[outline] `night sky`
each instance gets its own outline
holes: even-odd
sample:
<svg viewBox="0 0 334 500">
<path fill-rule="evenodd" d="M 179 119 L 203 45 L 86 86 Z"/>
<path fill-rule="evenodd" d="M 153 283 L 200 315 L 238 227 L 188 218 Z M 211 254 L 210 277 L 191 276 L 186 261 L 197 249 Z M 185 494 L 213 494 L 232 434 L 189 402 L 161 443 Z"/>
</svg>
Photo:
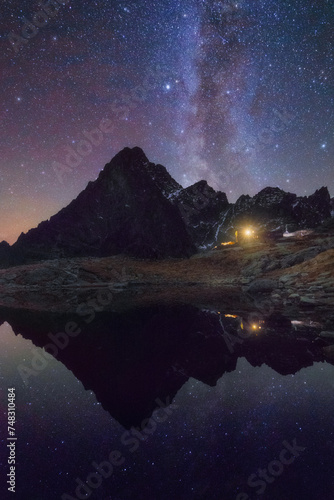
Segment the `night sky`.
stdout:
<svg viewBox="0 0 334 500">
<path fill-rule="evenodd" d="M 37 2 L 22 0 L 9 0 L 1 4 L 0 29 L 1 69 L 0 238 L 13 243 L 19 234 L 49 217 L 71 201 L 119 150 L 126 146 L 141 146 L 151 161 L 163 164 L 184 187 L 204 178 L 214 187 L 226 192 L 231 202 L 242 194 L 254 194 L 266 186 L 277 186 L 300 195 L 308 194 L 325 184 L 334 193 L 333 157 L 334 89 L 334 8 L 332 0 L 242 0 L 238 1 L 162 0 L 63 0 L 58 3 L 43 0 L 44 14 Z M 38 28 L 25 24 L 33 19 Z"/>
</svg>

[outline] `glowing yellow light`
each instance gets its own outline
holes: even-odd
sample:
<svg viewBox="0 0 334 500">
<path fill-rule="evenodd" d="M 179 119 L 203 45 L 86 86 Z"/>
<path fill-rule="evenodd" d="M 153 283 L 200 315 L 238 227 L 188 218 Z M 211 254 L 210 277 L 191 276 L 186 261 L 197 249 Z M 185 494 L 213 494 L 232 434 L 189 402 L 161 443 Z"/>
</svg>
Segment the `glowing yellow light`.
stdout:
<svg viewBox="0 0 334 500">
<path fill-rule="evenodd" d="M 229 314 L 225 314 L 225 317 L 230 318 L 236 318 L 239 316 Z"/>
<path fill-rule="evenodd" d="M 252 232 L 250 229 L 249 229 L 245 230 L 246 237 L 247 236 L 251 236 Z"/>
<path fill-rule="evenodd" d="M 257 328 L 258 328 L 256 324 L 253 324 L 252 327 L 255 331 Z"/>
</svg>

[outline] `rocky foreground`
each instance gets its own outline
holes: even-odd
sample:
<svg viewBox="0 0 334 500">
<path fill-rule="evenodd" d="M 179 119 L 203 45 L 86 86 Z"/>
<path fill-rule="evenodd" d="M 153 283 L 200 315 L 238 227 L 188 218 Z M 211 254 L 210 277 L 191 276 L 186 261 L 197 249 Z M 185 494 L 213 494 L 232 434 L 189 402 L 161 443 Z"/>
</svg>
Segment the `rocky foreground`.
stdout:
<svg viewBox="0 0 334 500">
<path fill-rule="evenodd" d="M 324 355 L 329 361 L 334 361 L 334 235 L 313 234 L 301 239 L 283 239 L 274 243 L 254 242 L 250 244 L 225 246 L 195 255 L 188 259 L 169 259 L 158 261 L 133 259 L 122 255 L 104 258 L 59 259 L 0 270 L 0 307 L 15 317 L 15 310 L 20 315 L 25 311 L 29 314 L 83 314 L 94 317 L 96 312 L 104 311 L 123 313 L 138 308 L 175 306 L 179 304 L 192 305 L 203 311 L 223 311 L 243 318 L 252 316 L 274 322 L 273 331 L 284 329 L 285 335 L 289 335 L 292 325 L 296 325 L 296 338 L 301 336 L 298 330 L 299 326 L 306 331 L 306 339 L 311 330 L 312 342 L 319 342 Z"/>
<path fill-rule="evenodd" d="M 123 256 L 100 258 L 59 259 L 0 270 L 0 305 L 8 307 L 66 312 L 73 311 L 87 298 L 105 289 L 114 296 L 110 308 L 120 304 L 126 308 L 128 303 L 141 305 L 150 303 L 176 302 L 210 304 L 223 302 L 233 309 L 244 308 L 251 309 L 269 301 L 272 307 L 283 312 L 312 308 L 324 311 L 330 316 L 334 298 L 334 236 L 314 234 L 299 240 L 283 239 L 275 243 L 255 242 L 243 245 L 224 246 L 194 256 L 189 259 L 171 259 L 160 261 L 138 260 Z"/>
</svg>

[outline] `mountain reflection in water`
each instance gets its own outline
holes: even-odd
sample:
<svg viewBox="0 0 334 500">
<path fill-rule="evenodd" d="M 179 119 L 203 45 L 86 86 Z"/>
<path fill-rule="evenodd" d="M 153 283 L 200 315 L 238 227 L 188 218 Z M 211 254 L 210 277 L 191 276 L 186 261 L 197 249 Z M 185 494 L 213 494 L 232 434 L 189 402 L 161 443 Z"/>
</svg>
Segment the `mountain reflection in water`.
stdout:
<svg viewBox="0 0 334 500">
<path fill-rule="evenodd" d="M 276 459 L 282 449 L 282 442 L 295 439 L 307 450 L 272 485 L 269 481 L 259 498 L 291 500 L 297 498 L 330 499 L 334 490 L 330 471 L 326 472 L 322 464 L 333 458 L 334 440 L 330 424 L 333 400 L 327 380 L 334 375 L 334 369 L 325 359 L 322 349 L 326 342 L 318 337 L 319 330 L 302 322 L 292 322 L 276 313 L 266 318 L 220 310 L 181 305 L 171 307 L 157 306 L 122 312 L 100 312 L 90 324 L 81 319 L 74 327 L 73 317 L 27 311 L 1 310 L 0 322 L 8 321 L 14 332 L 41 349 L 27 349 L 18 365 L 21 378 L 18 392 L 22 407 L 30 397 L 36 409 L 35 421 L 43 422 L 46 446 L 54 432 L 63 433 L 63 441 L 71 444 L 61 451 L 61 461 L 55 461 L 54 472 L 43 462 L 48 454 L 45 448 L 29 450 L 31 465 L 21 458 L 21 481 L 30 492 L 25 498 L 33 500 L 59 498 L 65 492 L 75 497 L 76 477 L 84 479 L 92 469 L 90 462 L 105 460 L 112 449 L 126 449 L 130 456 L 118 471 L 92 494 L 91 498 L 112 499 L 227 499 L 256 498 L 257 488 L 247 485 L 248 476 Z M 79 401 L 71 419 L 81 424 L 73 437 L 73 422 L 59 426 L 63 413 L 61 400 L 56 401 L 60 411 L 44 408 L 40 383 L 62 384 L 62 378 L 57 379 L 59 364 L 44 352 L 51 352 L 82 383 L 85 390 L 93 392 L 100 406 L 94 409 L 96 429 L 89 430 L 84 418 L 89 418 Z M 44 470 L 55 493 L 42 493 L 40 482 Z M 168 420 L 157 419 L 153 428 L 151 416 L 166 405 Z M 21 426 L 22 442 L 31 433 L 26 426 Z M 70 335 L 64 334 L 66 324 Z M 109 421 L 101 406 L 110 416 Z M 313 480 L 308 474 L 313 469 Z"/>
</svg>

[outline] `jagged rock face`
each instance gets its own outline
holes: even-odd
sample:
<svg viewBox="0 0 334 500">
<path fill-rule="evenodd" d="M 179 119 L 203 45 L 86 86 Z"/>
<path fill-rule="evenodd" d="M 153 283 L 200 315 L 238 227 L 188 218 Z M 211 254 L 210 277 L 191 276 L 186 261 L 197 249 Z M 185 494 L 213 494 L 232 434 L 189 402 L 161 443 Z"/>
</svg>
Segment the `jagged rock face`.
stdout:
<svg viewBox="0 0 334 500">
<path fill-rule="evenodd" d="M 157 168 L 156 172 L 140 148 L 126 148 L 113 158 L 100 174 L 97 180 L 89 183 L 85 190 L 73 201 L 48 221 L 44 221 L 36 228 L 20 236 L 13 248 L 27 258 L 52 258 L 62 256 L 104 256 L 123 253 L 137 257 L 149 258 L 184 257 L 191 255 L 195 250 L 178 210 L 163 194 L 160 185 L 166 184 L 166 178 L 172 186 L 172 180 L 163 167 Z"/>
<path fill-rule="evenodd" d="M 297 197 L 295 194 L 287 193 L 278 188 L 269 188 L 264 189 L 252 198 L 249 196 L 241 196 L 237 201 L 235 205 L 235 212 L 247 212 L 251 215 L 268 218 L 267 217 L 291 216 L 292 214 L 292 206 Z"/>
<path fill-rule="evenodd" d="M 218 241 L 231 237 L 236 229 L 243 225 L 250 224 L 258 226 L 260 230 L 271 232 L 276 230 L 281 235 L 287 226 L 289 231 L 306 228 L 314 228 L 320 225 L 331 216 L 330 196 L 326 187 L 322 187 L 309 197 L 298 197 L 294 194 L 284 192 L 282 189 L 269 187 L 264 189 L 253 197 L 246 195 L 242 195 L 237 201 L 234 206 L 230 207 L 225 213 L 221 215 L 221 229 Z"/>
<path fill-rule="evenodd" d="M 2 241 L 0 244 L 0 259 L 1 267 L 7 267 L 13 265 L 19 264 L 20 262 L 18 258 L 16 256 L 11 247 L 6 241 Z"/>
<path fill-rule="evenodd" d="M 229 205 L 226 194 L 221 192 L 217 192 L 207 184 L 205 180 L 200 181 L 191 186 L 184 188 L 174 180 L 163 166 L 159 164 L 147 163 L 146 169 L 154 182 L 168 200 L 179 209 L 189 235 L 197 248 L 201 248 L 213 245 L 216 240 L 216 236 L 220 215 Z"/>
<path fill-rule="evenodd" d="M 294 217 L 299 223 L 301 227 L 315 227 L 331 216 L 331 200 L 327 187 L 323 187 L 308 197 L 300 197 L 296 199 L 296 204 L 293 208 L 293 213 Z"/>
<path fill-rule="evenodd" d="M 278 188 L 271 188 L 269 187 L 262 190 L 252 198 L 249 196 L 241 196 L 237 201 L 234 208 L 232 220 L 228 221 L 234 226 L 241 224 L 251 224 L 264 225 L 267 229 L 272 230 L 278 226 L 288 223 L 292 224 L 294 221 L 292 208 L 297 198 L 296 194 L 287 193 Z"/>
<path fill-rule="evenodd" d="M 187 188 L 180 190 L 172 197 L 172 201 L 179 209 L 188 231 L 192 239 L 198 248 L 212 245 L 216 240 L 216 235 L 219 223 L 221 213 L 225 211 L 229 204 L 225 193 L 215 191 L 203 180 Z"/>
<path fill-rule="evenodd" d="M 285 192 L 279 188 L 275 188 L 267 187 L 262 190 L 256 195 L 254 197 L 254 204 L 260 207 L 267 208 L 274 210 L 278 208 L 283 208 L 287 207 L 294 202 L 297 197 L 295 194 Z"/>
<path fill-rule="evenodd" d="M 281 236 L 287 225 L 290 231 L 318 226 L 331 216 L 332 203 L 327 188 L 323 187 L 308 197 L 300 197 L 277 188 L 265 188 L 253 197 L 242 195 L 234 205 L 228 203 L 225 193 L 213 190 L 204 180 L 186 188 L 177 183 L 162 165 L 149 162 L 143 151 L 138 148 L 126 148 L 115 156 L 106 166 L 95 181 L 89 183 L 84 191 L 64 209 L 26 234 L 22 234 L 12 248 L 4 242 L 0 244 L 0 266 L 4 267 L 29 261 L 65 257 L 92 256 L 105 256 L 121 254 L 144 258 L 188 257 L 198 249 L 209 248 L 218 242 L 233 239 L 236 229 L 245 224 L 257 225 L 260 231 L 273 234 L 274 229 Z"/>
<path fill-rule="evenodd" d="M 155 184 L 162 193 L 167 199 L 171 199 L 177 192 L 182 190 L 184 188 L 174 180 L 168 172 L 165 167 L 160 164 L 155 165 L 154 163 L 148 162 L 145 167 L 148 173 Z"/>
</svg>

